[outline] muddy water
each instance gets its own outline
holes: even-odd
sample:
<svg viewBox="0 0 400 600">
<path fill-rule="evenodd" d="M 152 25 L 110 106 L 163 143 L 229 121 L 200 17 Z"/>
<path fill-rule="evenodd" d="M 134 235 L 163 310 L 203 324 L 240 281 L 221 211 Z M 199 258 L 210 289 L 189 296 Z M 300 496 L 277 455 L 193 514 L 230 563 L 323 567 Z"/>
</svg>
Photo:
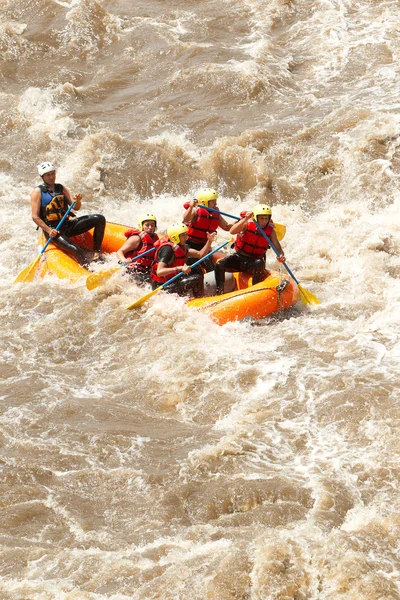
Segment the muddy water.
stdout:
<svg viewBox="0 0 400 600">
<path fill-rule="evenodd" d="M 1 260 L 0 509 L 0 598 L 7 600 L 206 600 L 399 600 L 399 372 L 400 226 L 399 6 L 397 2 L 223 0 L 198 2 L 1 0 L 0 24 L 0 128 Z M 182 215 L 184 204 L 202 184 L 218 187 L 220 208 L 233 215 L 261 200 L 271 203 L 275 220 L 288 226 L 283 244 L 289 264 L 304 287 L 321 299 L 321 306 L 298 306 L 269 320 L 218 325 L 185 309 L 181 300 L 160 294 L 136 312 L 125 308 L 144 291 L 116 277 L 93 293 L 81 282 L 69 284 L 52 279 L 14 286 L 13 279 L 35 256 L 36 233 L 30 217 L 29 193 L 39 182 L 35 166 L 44 159 L 58 164 L 58 180 L 85 196 L 81 213 L 102 212 L 108 220 L 133 225 L 144 210 L 156 213 L 161 233 Z M 267 264 L 278 268 L 271 255 Z"/>
</svg>

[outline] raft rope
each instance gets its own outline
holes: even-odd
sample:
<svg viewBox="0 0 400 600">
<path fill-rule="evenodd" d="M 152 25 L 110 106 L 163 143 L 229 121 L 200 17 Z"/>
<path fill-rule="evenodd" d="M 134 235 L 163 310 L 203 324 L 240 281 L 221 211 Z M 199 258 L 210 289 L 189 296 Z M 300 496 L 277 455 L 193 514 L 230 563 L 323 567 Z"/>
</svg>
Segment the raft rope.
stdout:
<svg viewBox="0 0 400 600">
<path fill-rule="evenodd" d="M 284 305 L 282 302 L 282 296 L 283 292 L 286 288 L 290 280 L 286 279 L 282 279 L 280 283 L 275 288 L 278 294 L 278 312 L 280 312 L 284 309 Z"/>
</svg>

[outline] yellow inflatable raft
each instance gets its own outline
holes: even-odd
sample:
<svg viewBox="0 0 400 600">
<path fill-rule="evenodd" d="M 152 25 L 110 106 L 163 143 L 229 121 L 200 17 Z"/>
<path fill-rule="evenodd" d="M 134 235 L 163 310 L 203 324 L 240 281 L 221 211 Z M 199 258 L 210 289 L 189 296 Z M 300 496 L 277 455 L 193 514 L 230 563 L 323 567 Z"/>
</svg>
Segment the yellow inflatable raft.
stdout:
<svg viewBox="0 0 400 600">
<path fill-rule="evenodd" d="M 67 279 L 72 282 L 75 282 L 82 277 L 87 277 L 89 274 L 88 270 L 82 267 L 70 256 L 53 244 L 49 244 L 40 261 L 37 271 L 41 277 L 52 274 L 61 279 Z M 124 233 L 133 227 L 107 222 L 101 249 L 102 253 L 114 253 L 121 247 L 126 240 Z M 89 250 L 93 249 L 93 238 L 92 231 L 70 238 L 83 248 Z M 43 233 L 39 238 L 39 246 L 42 248 L 46 241 Z"/>
<path fill-rule="evenodd" d="M 234 273 L 237 290 L 218 296 L 212 296 L 190 300 L 185 306 L 200 311 L 208 315 L 219 325 L 248 318 L 259 319 L 265 318 L 273 313 L 289 308 L 295 304 L 299 297 L 299 290 L 295 281 L 277 272 L 270 272 L 264 281 L 252 286 L 252 281 L 250 275 L 246 273 Z"/>
</svg>

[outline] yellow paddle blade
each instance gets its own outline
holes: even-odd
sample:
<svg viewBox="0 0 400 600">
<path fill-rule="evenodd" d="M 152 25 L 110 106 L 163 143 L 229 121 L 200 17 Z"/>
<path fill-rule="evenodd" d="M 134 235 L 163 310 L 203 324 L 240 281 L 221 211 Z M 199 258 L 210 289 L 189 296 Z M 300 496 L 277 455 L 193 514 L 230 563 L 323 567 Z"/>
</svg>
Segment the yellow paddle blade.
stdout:
<svg viewBox="0 0 400 600">
<path fill-rule="evenodd" d="M 286 233 L 286 226 L 281 224 L 275 223 L 274 224 L 275 230 L 277 237 L 278 241 L 281 241 L 284 237 Z"/>
<path fill-rule="evenodd" d="M 300 293 L 300 297 L 303 304 L 321 304 L 321 303 L 318 298 L 309 291 L 302 287 L 302 286 L 298 285 L 298 288 Z"/>
<path fill-rule="evenodd" d="M 137 300 L 133 303 L 127 307 L 127 310 L 131 310 L 131 309 L 139 307 L 145 303 L 146 301 L 157 293 L 163 288 L 159 287 L 154 290 L 151 291 Z"/>
<path fill-rule="evenodd" d="M 88 290 L 92 290 L 103 284 L 116 272 L 122 267 L 117 266 L 105 271 L 101 271 L 93 274 L 87 277 L 86 282 L 86 286 Z"/>
<path fill-rule="evenodd" d="M 35 276 L 36 270 L 35 268 L 39 261 L 41 257 L 40 253 L 32 263 L 25 268 L 17 277 L 14 282 L 14 283 L 23 282 L 32 282 Z"/>
</svg>

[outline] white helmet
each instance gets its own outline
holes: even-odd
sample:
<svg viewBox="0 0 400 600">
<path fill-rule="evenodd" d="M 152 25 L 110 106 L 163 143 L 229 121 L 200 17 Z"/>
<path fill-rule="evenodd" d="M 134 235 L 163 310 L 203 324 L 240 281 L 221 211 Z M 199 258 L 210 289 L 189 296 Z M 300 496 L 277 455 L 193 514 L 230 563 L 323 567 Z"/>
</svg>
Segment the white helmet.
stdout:
<svg viewBox="0 0 400 600">
<path fill-rule="evenodd" d="M 41 177 L 45 174 L 54 171 L 56 171 L 56 168 L 52 163 L 48 162 L 43 162 L 38 165 L 38 172 Z"/>
</svg>

